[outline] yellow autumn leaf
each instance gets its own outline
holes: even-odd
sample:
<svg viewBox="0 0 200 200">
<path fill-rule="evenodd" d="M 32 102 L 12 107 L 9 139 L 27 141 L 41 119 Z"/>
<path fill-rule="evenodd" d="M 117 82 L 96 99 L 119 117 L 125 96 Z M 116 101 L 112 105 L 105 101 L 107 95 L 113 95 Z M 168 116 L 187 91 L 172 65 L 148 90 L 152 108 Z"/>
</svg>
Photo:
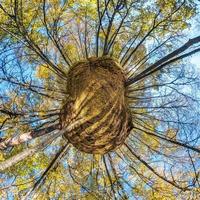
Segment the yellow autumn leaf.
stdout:
<svg viewBox="0 0 200 200">
<path fill-rule="evenodd" d="M 4 123 L 4 121 L 5 121 L 7 117 L 3 116 L 0 116 L 0 124 Z"/>
<path fill-rule="evenodd" d="M 47 65 L 41 65 L 37 67 L 36 73 L 36 77 L 39 78 L 44 79 L 48 79 L 50 76 L 50 70 L 49 70 Z"/>
<path fill-rule="evenodd" d="M 5 159 L 3 153 L 0 152 L 0 161 L 4 161 Z"/>
<path fill-rule="evenodd" d="M 170 128 L 166 131 L 166 133 L 169 138 L 173 138 L 176 137 L 177 131 L 176 129 Z"/>
</svg>

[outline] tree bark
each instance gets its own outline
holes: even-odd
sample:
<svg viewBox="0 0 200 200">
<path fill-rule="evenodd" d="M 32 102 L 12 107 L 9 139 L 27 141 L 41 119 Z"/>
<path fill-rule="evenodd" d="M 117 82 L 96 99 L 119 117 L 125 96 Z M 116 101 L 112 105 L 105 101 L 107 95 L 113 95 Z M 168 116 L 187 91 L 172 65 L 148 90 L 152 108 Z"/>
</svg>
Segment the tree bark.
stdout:
<svg viewBox="0 0 200 200">
<path fill-rule="evenodd" d="M 48 144 L 52 142 L 57 138 L 65 133 L 72 131 L 73 129 L 79 125 L 80 124 L 85 122 L 83 121 L 85 120 L 81 119 L 70 124 L 63 129 L 56 133 L 53 130 L 52 134 L 46 136 L 45 140 L 40 143 L 34 147 L 26 149 L 22 152 L 21 152 L 16 155 L 2 162 L 0 162 L 0 172 L 12 166 L 26 158 L 33 155 L 35 153 L 47 146 Z"/>
<path fill-rule="evenodd" d="M 53 131 L 59 128 L 59 123 L 54 123 L 53 125 L 48 127 L 37 130 L 35 130 L 25 133 L 18 135 L 17 136 L 5 139 L 2 139 L 0 143 L 0 150 L 4 150 L 10 147 L 16 146 L 23 143 L 35 138 L 42 136 L 46 134 L 48 134 Z"/>
<path fill-rule="evenodd" d="M 3 171 L 8 168 L 14 165 L 28 157 L 32 156 L 35 153 L 42 149 L 47 145 L 52 142 L 58 137 L 63 134 L 64 130 L 62 131 L 57 132 L 59 133 L 53 133 L 49 136 L 45 138 L 45 140 L 34 147 L 27 149 L 26 149 L 23 151 L 2 162 L 0 162 L 0 172 Z"/>
<path fill-rule="evenodd" d="M 179 55 L 184 52 L 191 47 L 191 46 L 200 42 L 200 36 L 196 37 L 191 39 L 179 48 L 170 53 L 161 59 L 158 60 L 158 61 L 151 65 L 146 69 L 142 72 L 134 77 L 127 80 L 126 85 L 128 86 L 140 80 L 150 74 L 152 71 L 155 72 L 161 69 L 160 66 L 164 67 L 167 62 L 171 59 Z M 187 54 L 189 55 L 185 54 L 185 57 L 189 56 L 197 52 L 194 50 Z M 180 58 L 182 58 L 181 55 Z M 171 63 L 170 61 L 169 65 Z M 176 62 L 176 59 L 175 60 Z"/>
</svg>

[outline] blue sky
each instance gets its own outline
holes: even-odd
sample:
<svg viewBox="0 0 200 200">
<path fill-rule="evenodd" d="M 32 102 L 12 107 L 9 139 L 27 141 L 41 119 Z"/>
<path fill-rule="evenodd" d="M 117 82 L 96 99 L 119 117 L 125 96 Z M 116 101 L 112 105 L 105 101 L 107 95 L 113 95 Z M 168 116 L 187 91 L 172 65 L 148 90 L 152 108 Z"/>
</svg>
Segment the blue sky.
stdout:
<svg viewBox="0 0 200 200">
<path fill-rule="evenodd" d="M 197 54 L 193 55 L 190 60 L 192 64 L 194 64 L 199 71 L 200 74 L 200 53 Z"/>
</svg>

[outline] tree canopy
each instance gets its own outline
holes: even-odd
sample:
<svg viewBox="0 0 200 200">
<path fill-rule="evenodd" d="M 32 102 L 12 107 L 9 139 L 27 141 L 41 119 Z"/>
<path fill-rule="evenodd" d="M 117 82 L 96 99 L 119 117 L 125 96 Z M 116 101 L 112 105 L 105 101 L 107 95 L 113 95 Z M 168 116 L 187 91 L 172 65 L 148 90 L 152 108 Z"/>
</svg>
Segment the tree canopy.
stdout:
<svg viewBox="0 0 200 200">
<path fill-rule="evenodd" d="M 200 52 L 200 36 L 199 31 L 195 31 L 194 24 L 198 25 L 199 9 L 199 2 L 195 0 L 79 0 L 0 0 L 0 199 L 108 199 L 159 199 L 200 199 L 200 124 L 199 105 L 200 95 L 199 91 L 200 83 L 199 70 L 188 60 L 191 56 Z M 117 132 L 126 133 L 126 138 L 121 137 L 121 143 L 103 153 L 86 153 L 76 146 L 77 135 L 82 135 L 83 129 L 94 134 L 101 131 L 106 133 L 108 126 L 116 126 L 114 133 L 110 133 L 111 139 L 107 137 L 105 142 L 114 142 Z M 106 61 L 111 59 L 120 70 L 112 69 L 110 63 L 107 71 L 100 68 L 98 72 L 103 78 L 97 79 L 90 79 L 90 73 L 85 69 L 93 65 L 93 60 L 102 60 Z M 79 118 L 63 126 L 63 116 L 75 113 L 71 110 L 72 98 L 83 86 L 88 93 L 83 95 L 77 103 L 81 108 L 77 111 Z M 96 99 L 90 108 L 95 116 L 90 127 L 88 120 L 80 118 L 81 114 L 89 111 L 85 109 L 92 99 Z M 125 110 L 120 107 L 122 100 L 126 102 L 127 111 L 119 121 L 118 115 Z M 104 104 L 106 108 L 104 118 L 100 119 L 100 114 L 94 114 Z M 105 95 L 112 97 L 110 101 L 102 102 Z M 98 87 L 102 89 L 99 93 L 92 92 Z M 131 126 L 123 126 L 130 119 Z M 83 69 L 82 78 L 77 73 Z M 124 77 L 115 75 L 122 72 Z M 89 90 L 84 84 L 90 85 Z M 119 92 L 114 95 L 115 89 Z M 88 137 L 87 143 L 92 139 Z"/>
</svg>

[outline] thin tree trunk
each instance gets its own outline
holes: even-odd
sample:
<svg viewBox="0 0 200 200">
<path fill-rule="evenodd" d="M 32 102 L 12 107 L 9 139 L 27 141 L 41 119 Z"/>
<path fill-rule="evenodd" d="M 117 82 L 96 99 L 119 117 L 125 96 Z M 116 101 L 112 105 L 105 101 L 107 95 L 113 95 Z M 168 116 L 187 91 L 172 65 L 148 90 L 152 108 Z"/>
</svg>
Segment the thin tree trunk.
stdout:
<svg viewBox="0 0 200 200">
<path fill-rule="evenodd" d="M 23 151 L 2 162 L 0 162 L 0 172 L 12 166 L 25 159 L 26 158 L 31 156 L 45 147 L 50 143 L 54 141 L 57 137 L 61 136 L 64 132 L 64 130 L 62 130 L 57 133 L 53 133 L 49 136 L 45 138 L 45 140 L 34 147 L 27 149 L 26 149 Z"/>
<path fill-rule="evenodd" d="M 0 150 L 4 150 L 10 147 L 16 146 L 23 143 L 35 138 L 42 136 L 46 134 L 48 134 L 55 130 L 59 128 L 59 123 L 55 122 L 57 123 L 55 123 L 48 127 L 37 130 L 35 130 L 25 133 L 18 135 L 14 137 L 11 137 L 6 139 L 2 139 L 2 141 L 0 143 Z"/>
<path fill-rule="evenodd" d="M 171 59 L 178 56 L 182 53 L 184 52 L 191 47 L 191 46 L 200 42 L 200 36 L 196 37 L 191 39 L 179 48 L 175 50 L 167 55 L 150 66 L 142 72 L 134 77 L 127 80 L 126 85 L 128 86 L 140 80 L 148 75 L 149 75 L 150 72 L 157 72 L 155 71 L 160 70 L 159 66 L 160 66 L 165 63 L 166 63 Z M 189 53 L 190 54 L 185 54 L 185 57 L 189 56 L 197 52 L 194 50 Z M 164 64 L 163 67 L 165 66 Z M 198 50 L 199 52 L 199 49 Z M 180 57 L 181 59 L 181 56 Z M 175 60 L 176 62 L 176 59 Z"/>
<path fill-rule="evenodd" d="M 30 199 L 32 196 L 30 196 L 32 193 L 34 198 L 34 191 L 35 191 L 40 188 L 40 187 L 45 180 L 48 174 L 51 170 L 56 169 L 58 163 L 66 153 L 69 147 L 69 143 L 68 143 L 64 145 L 54 157 L 52 161 L 51 162 L 43 173 L 41 177 L 36 181 L 32 189 L 26 194 L 22 200 L 26 200 L 29 196 Z"/>
<path fill-rule="evenodd" d="M 0 172 L 10 167 L 28 157 L 31 156 L 38 151 L 43 149 L 45 147 L 50 143 L 52 142 L 57 138 L 65 133 L 72 131 L 75 127 L 81 125 L 79 124 L 83 124 L 83 123 L 88 120 L 81 119 L 72 123 L 65 127 L 57 133 L 52 132 L 52 134 L 46 136 L 45 140 L 40 143 L 34 147 L 27 149 L 26 149 L 22 152 L 2 162 L 0 162 Z"/>
</svg>

